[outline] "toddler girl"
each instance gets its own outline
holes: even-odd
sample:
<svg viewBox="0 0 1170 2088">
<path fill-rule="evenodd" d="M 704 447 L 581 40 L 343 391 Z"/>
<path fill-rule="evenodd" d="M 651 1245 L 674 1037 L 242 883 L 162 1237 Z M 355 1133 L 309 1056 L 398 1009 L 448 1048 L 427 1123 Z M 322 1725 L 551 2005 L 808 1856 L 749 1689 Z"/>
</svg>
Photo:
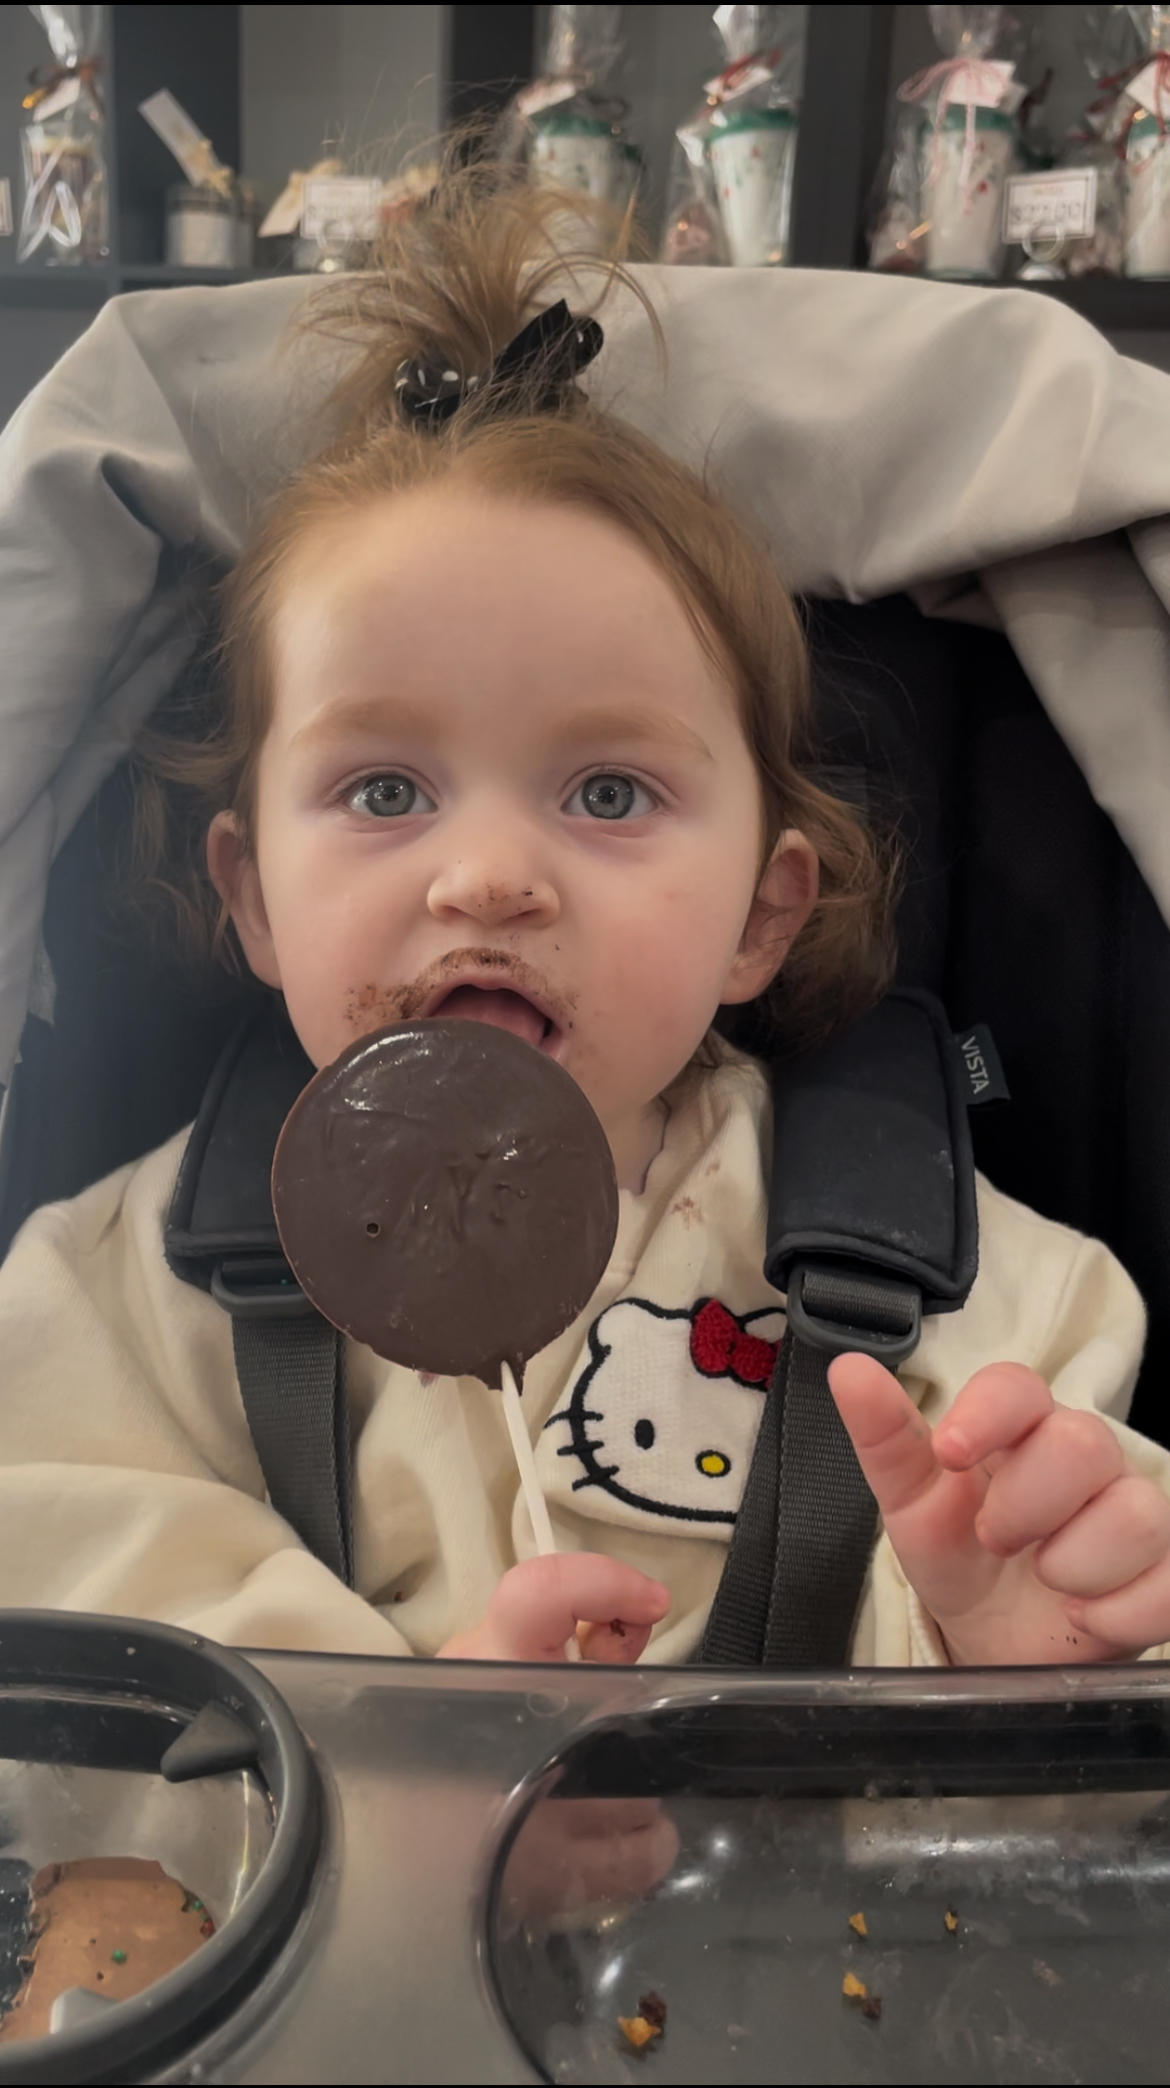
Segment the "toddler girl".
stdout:
<svg viewBox="0 0 1170 2088">
<path fill-rule="evenodd" d="M 872 1005 L 890 976 L 889 877 L 857 818 L 809 779 L 805 667 L 799 623 L 764 550 L 704 483 L 586 396 L 576 378 L 603 346 L 575 281 L 569 311 L 548 254 L 564 202 L 476 169 L 451 176 L 429 211 L 397 231 L 382 276 L 350 289 L 351 358 L 331 443 L 263 515 L 224 598 L 223 709 L 212 735 L 171 759 L 207 796 L 206 860 L 219 916 L 319 1067 L 384 1022 L 436 1014 L 499 1024 L 561 1061 L 591 1100 L 610 1140 L 622 1193 L 611 1267 L 584 1314 L 528 1368 L 524 1400 L 561 1555 L 536 1560 L 498 1400 L 473 1382 L 422 1382 L 351 1343 L 346 1360 L 354 1437 L 355 1589 L 335 1579 L 269 1507 L 237 1390 L 228 1316 L 166 1269 L 161 1236 L 186 1136 L 27 1224 L 0 1275 L 0 1600 L 156 1617 L 243 1645 L 557 1660 L 574 1630 L 594 1658 L 686 1660 L 696 1647 L 723 1566 L 784 1314 L 762 1276 L 769 1093 L 763 1068 L 714 1036 L 717 1009 L 766 997 L 779 1050 L 803 1048 Z M 1120 1425 L 1142 1348 L 1142 1309 L 1107 1252 L 980 1186 L 981 1271 L 965 1310 L 929 1321 L 901 1382 L 861 1355 L 833 1365 L 833 1390 L 884 1519 L 852 1646 L 860 1663 L 1104 1659 L 1158 1646 L 1170 1633 L 1168 1459 Z"/>
</svg>

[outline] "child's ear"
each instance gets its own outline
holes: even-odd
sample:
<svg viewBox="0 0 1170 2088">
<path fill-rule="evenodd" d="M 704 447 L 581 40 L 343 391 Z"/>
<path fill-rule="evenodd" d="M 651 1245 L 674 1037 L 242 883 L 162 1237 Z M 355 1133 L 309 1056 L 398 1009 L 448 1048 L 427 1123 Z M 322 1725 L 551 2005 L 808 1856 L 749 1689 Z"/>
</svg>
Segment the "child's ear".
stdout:
<svg viewBox="0 0 1170 2088">
<path fill-rule="evenodd" d="M 786 830 L 780 837 L 759 882 L 739 946 L 720 997 L 723 1003 L 741 1003 L 757 997 L 780 971 L 792 945 L 815 907 L 819 884 L 819 863 L 812 845 L 799 830 Z"/>
<path fill-rule="evenodd" d="M 282 983 L 255 859 L 244 838 L 237 815 L 223 811 L 212 819 L 207 841 L 208 872 L 218 893 L 226 901 L 249 967 L 262 982 L 279 989 Z"/>
</svg>

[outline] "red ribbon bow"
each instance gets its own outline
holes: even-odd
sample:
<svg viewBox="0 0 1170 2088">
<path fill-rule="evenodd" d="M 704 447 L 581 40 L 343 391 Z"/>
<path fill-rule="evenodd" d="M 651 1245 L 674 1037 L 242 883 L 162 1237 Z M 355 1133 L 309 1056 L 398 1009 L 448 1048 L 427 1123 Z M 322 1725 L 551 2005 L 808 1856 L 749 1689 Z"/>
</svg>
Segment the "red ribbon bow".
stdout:
<svg viewBox="0 0 1170 2088">
<path fill-rule="evenodd" d="M 709 1377 L 729 1376 L 745 1386 L 766 1386 L 770 1384 L 779 1344 L 747 1333 L 731 1312 L 715 1299 L 709 1299 L 696 1312 L 692 1324 L 689 1346 L 692 1363 L 701 1375 Z"/>
</svg>

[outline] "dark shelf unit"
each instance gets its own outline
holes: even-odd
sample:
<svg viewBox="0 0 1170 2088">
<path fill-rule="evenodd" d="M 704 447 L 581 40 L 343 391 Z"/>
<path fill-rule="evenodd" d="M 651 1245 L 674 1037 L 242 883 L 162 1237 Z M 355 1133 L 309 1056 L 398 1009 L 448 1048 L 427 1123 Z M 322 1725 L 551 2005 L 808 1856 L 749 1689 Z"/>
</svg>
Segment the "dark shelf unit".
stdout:
<svg viewBox="0 0 1170 2088">
<path fill-rule="evenodd" d="M 211 5 L 160 8 L 115 5 L 108 7 L 104 65 L 110 252 L 104 263 L 70 266 L 0 262 L 0 310 L 96 311 L 110 296 L 141 289 L 257 280 L 280 269 L 177 268 L 164 262 L 166 190 L 184 178 L 168 149 L 138 113 L 141 100 L 168 84 L 227 164 L 240 165 L 241 27 L 239 6 Z M 447 116 L 467 117 L 494 109 L 532 74 L 537 12 L 534 6 L 455 6 L 448 9 L 441 100 Z"/>
<path fill-rule="evenodd" d="M 168 151 L 137 112 L 140 100 L 168 81 L 224 159 L 238 165 L 240 133 L 240 8 L 222 5 L 162 9 L 116 5 L 109 7 L 106 64 L 111 251 L 105 264 L 70 267 L 0 263 L 0 309 L 93 312 L 110 296 L 151 288 L 252 281 L 282 270 L 181 269 L 163 262 L 165 191 L 182 176 Z M 809 12 L 806 71 L 793 209 L 792 263 L 802 267 L 855 268 L 865 265 L 864 226 L 884 143 L 896 9 L 891 6 L 813 5 Z M 446 24 L 441 103 L 447 119 L 494 110 L 533 70 L 538 10 L 532 6 L 451 6 Z M 1017 285 L 1063 301 L 1105 332 L 1170 333 L 1170 283 L 1085 279 Z"/>
</svg>

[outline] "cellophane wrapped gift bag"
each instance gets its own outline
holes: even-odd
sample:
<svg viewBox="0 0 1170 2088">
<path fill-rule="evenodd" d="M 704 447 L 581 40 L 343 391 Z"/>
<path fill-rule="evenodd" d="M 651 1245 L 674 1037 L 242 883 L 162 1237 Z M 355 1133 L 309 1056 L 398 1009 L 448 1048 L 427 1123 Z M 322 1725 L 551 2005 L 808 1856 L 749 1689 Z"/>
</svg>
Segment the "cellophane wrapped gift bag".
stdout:
<svg viewBox="0 0 1170 2088">
<path fill-rule="evenodd" d="M 108 221 L 104 110 L 100 80 L 104 9 L 100 6 L 34 5 L 29 10 L 45 31 L 52 56 L 31 76 L 22 103 L 21 147 L 22 195 L 17 257 L 22 263 L 35 258 L 60 265 L 100 261 L 108 254 Z"/>
<path fill-rule="evenodd" d="M 610 78 L 623 50 L 620 6 L 564 6 L 550 7 L 546 43 L 537 79 L 516 96 L 505 120 L 502 148 L 506 155 L 525 160 L 535 181 L 580 192 L 623 212 L 636 203 L 643 173 L 643 155 L 627 131 L 628 103 L 610 88 Z"/>
<path fill-rule="evenodd" d="M 1070 240 L 1051 259 L 1051 273 L 1076 278 L 1087 275 L 1120 276 L 1123 262 L 1125 195 L 1125 136 L 1135 105 L 1125 94 L 1125 86 L 1146 61 L 1141 36 L 1128 6 L 1100 5 L 1080 9 L 1072 41 L 1092 85 L 1091 96 L 1080 119 L 1070 130 L 1057 156 L 1057 170 L 1093 170 L 1096 178 L 1096 205 L 1093 232 Z"/>
<path fill-rule="evenodd" d="M 871 235 L 869 265 L 875 269 L 983 282 L 998 280 L 1004 265 L 1002 226 L 1005 184 L 1019 160 L 1018 111 L 1027 91 L 1015 75 L 1022 46 L 1020 25 L 1002 6 L 930 6 L 927 11 L 941 58 L 898 86 L 879 203 Z"/>
<path fill-rule="evenodd" d="M 1122 85 L 1114 128 L 1124 160 L 1122 228 L 1122 270 L 1127 277 L 1158 280 L 1170 278 L 1170 6 L 1132 6 L 1125 9 L 1141 39 L 1141 56 Z"/>
<path fill-rule="evenodd" d="M 789 259 L 792 193 L 799 129 L 807 8 L 800 6 L 720 6 L 712 18 L 724 60 L 722 70 L 706 83 L 703 100 L 676 131 L 668 190 L 662 259 L 684 265 L 777 266 Z"/>
</svg>

